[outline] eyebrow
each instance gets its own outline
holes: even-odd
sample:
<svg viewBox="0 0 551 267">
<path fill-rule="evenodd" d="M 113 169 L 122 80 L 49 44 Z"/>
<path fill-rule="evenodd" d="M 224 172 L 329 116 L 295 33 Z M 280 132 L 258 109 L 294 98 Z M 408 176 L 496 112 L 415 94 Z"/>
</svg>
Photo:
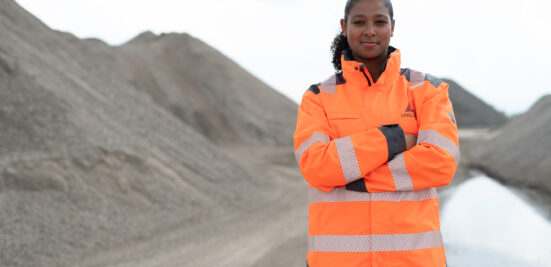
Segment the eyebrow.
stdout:
<svg viewBox="0 0 551 267">
<path fill-rule="evenodd" d="M 382 14 L 377 14 L 373 16 L 375 17 L 379 17 L 390 18 L 386 15 Z M 364 18 L 367 16 L 363 15 L 355 15 L 350 18 Z"/>
</svg>

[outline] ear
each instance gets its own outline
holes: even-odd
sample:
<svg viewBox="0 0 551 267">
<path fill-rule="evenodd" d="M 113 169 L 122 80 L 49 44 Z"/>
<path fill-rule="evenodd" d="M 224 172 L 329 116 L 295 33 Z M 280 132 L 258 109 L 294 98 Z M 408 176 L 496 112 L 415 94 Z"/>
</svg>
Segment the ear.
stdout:
<svg viewBox="0 0 551 267">
<path fill-rule="evenodd" d="M 395 25 L 395 20 L 392 20 L 391 25 L 391 36 L 393 36 Z"/>
<path fill-rule="evenodd" d="M 346 21 L 343 19 L 340 20 L 341 30 L 342 32 L 345 37 L 346 37 L 347 33 L 347 28 Z"/>
</svg>

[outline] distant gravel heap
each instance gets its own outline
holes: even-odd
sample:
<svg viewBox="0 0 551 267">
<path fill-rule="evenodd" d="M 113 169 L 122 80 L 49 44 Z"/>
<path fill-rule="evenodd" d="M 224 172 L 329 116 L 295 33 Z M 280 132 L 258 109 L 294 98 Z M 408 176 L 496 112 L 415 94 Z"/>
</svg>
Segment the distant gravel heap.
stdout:
<svg viewBox="0 0 551 267">
<path fill-rule="evenodd" d="M 473 95 L 453 80 L 445 79 L 443 80 L 450 85 L 449 96 L 454 108 L 454 110 L 459 128 L 494 128 L 502 125 L 507 122 L 507 118 L 502 112 L 497 112 L 494 108 Z"/>
<path fill-rule="evenodd" d="M 551 96 L 549 95 L 539 100 L 529 111 L 512 119 L 508 124 L 496 131 L 497 136 L 483 143 L 476 149 L 472 153 L 474 165 L 484 170 L 494 177 L 499 178 L 502 182 L 519 187 L 526 187 L 551 195 Z"/>
</svg>

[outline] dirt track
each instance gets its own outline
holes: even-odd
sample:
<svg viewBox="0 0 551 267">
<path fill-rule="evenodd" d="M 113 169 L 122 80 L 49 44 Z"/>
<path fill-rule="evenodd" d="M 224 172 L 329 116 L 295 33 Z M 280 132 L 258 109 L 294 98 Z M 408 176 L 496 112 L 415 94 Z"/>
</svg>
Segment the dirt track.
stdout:
<svg viewBox="0 0 551 267">
<path fill-rule="evenodd" d="M 109 249 L 75 262 L 78 266 L 148 266 L 192 266 L 196 267 L 219 266 L 240 266 L 245 267 L 276 266 L 303 266 L 305 262 L 307 243 L 307 185 L 299 175 L 295 165 L 266 165 L 265 159 L 283 163 L 288 160 L 288 148 L 275 149 L 271 148 L 260 149 L 256 147 L 227 149 L 234 150 L 233 154 L 242 160 L 251 162 L 256 169 L 272 179 L 279 179 L 281 185 L 271 197 L 272 201 L 270 206 L 256 206 L 254 210 L 245 216 L 222 218 L 196 226 L 182 225 L 160 232 L 153 238 Z"/>
</svg>

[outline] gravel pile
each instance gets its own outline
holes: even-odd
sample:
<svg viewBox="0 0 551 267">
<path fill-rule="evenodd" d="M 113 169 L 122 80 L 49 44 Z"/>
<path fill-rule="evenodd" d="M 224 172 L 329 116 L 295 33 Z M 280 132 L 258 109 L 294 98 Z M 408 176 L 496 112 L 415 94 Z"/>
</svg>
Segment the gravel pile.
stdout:
<svg viewBox="0 0 551 267">
<path fill-rule="evenodd" d="M 482 143 L 472 151 L 473 165 L 479 168 L 508 185 L 523 188 L 532 189 L 547 195 L 551 194 L 551 159 L 550 155 L 551 147 L 551 96 L 547 95 L 539 100 L 529 111 L 512 119 L 509 123 L 493 132 L 494 137 Z"/>
<path fill-rule="evenodd" d="M 0 146 L 0 266 L 70 266 L 101 253 L 134 244 L 175 228 L 188 228 L 228 218 L 238 218 L 270 204 L 286 186 L 273 177 L 282 174 L 259 173 L 247 162 L 236 156 L 228 146 L 283 147 L 289 152 L 274 156 L 281 162 L 293 165 L 291 144 L 296 116 L 297 105 L 259 81 L 230 60 L 202 42 L 186 34 L 172 34 L 157 36 L 147 32 L 123 46 L 111 47 L 98 40 L 81 40 L 68 33 L 53 31 L 11 0 L 1 0 L 0 21 Z"/>
<path fill-rule="evenodd" d="M 506 123 L 508 119 L 503 113 L 497 111 L 491 106 L 486 103 L 472 94 L 453 80 L 443 79 L 450 86 L 449 91 L 449 97 L 452 102 L 458 125 L 459 128 L 496 128 Z"/>
</svg>

